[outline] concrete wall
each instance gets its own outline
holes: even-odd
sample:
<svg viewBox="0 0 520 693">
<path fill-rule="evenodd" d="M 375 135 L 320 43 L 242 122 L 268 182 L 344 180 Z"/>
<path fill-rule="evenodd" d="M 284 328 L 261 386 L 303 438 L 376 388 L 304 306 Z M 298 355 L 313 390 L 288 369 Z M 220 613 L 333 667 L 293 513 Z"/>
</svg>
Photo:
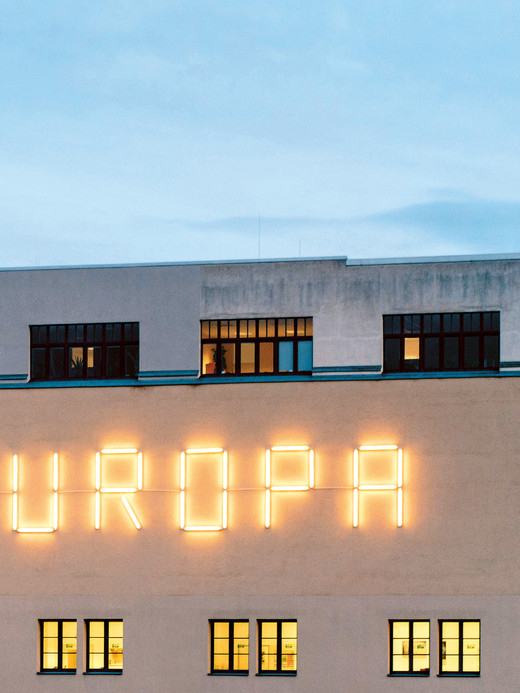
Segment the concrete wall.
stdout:
<svg viewBox="0 0 520 693">
<path fill-rule="evenodd" d="M 140 321 L 140 370 L 145 371 L 199 370 L 199 322 L 200 318 L 312 316 L 314 320 L 314 367 L 382 365 L 382 314 L 387 313 L 487 310 L 501 310 L 501 361 L 519 361 L 518 326 L 520 318 L 520 260 L 346 266 L 343 260 L 311 261 L 209 265 L 185 265 L 15 271 L 0 271 L 0 313 L 2 320 L 0 343 L 0 375 L 29 373 L 29 324 L 128 321 Z"/>
<path fill-rule="evenodd" d="M 520 684 L 519 664 L 512 652 L 520 620 L 518 593 L 520 516 L 517 490 L 520 483 L 518 419 L 520 406 L 515 378 L 468 378 L 443 380 L 269 383 L 233 385 L 0 391 L 0 516 L 2 620 L 0 635 L 4 663 L 0 674 L 1 690 L 181 691 L 185 693 L 226 690 L 315 693 L 317 689 L 362 691 L 462 690 L 462 685 L 480 691 L 516 690 Z M 250 618 L 254 651 L 256 618 L 298 618 L 299 627 L 299 663 L 297 679 L 257 678 L 252 654 L 248 679 L 208 677 L 208 618 Z M 122 678 L 37 676 L 37 618 L 125 618 L 125 666 Z M 229 529 L 218 532 L 185 532 L 179 529 L 180 450 L 220 446 L 229 452 Z M 404 527 L 395 527 L 395 492 L 365 492 L 358 529 L 352 528 L 352 453 L 358 445 L 397 443 L 404 451 Z M 144 490 L 128 496 L 144 527 L 136 531 L 117 496 L 102 498 L 102 529 L 94 530 L 95 451 L 122 446 L 139 448 L 144 454 Z M 436 679 L 436 620 L 440 618 L 482 619 L 482 678 L 471 681 Z M 308 444 L 316 451 L 316 489 L 274 496 L 271 529 L 264 528 L 264 452 L 267 446 Z M 432 622 L 432 674 L 427 681 L 387 679 L 388 618 L 431 618 Z M 15 452 L 20 462 L 20 524 L 47 523 L 52 502 L 52 453 L 60 455 L 59 531 L 41 536 L 12 532 L 11 460 Z M 124 465 L 119 468 L 122 484 L 129 484 Z M 217 496 L 209 495 L 202 500 L 209 506 Z"/>
</svg>

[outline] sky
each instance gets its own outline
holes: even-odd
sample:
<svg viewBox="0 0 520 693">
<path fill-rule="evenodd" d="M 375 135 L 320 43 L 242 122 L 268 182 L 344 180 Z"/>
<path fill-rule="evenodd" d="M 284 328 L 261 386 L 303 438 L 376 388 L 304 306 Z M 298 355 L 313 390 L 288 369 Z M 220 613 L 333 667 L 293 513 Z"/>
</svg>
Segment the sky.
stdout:
<svg viewBox="0 0 520 693">
<path fill-rule="evenodd" d="M 0 0 L 0 267 L 327 256 L 359 258 L 520 252 L 520 3 L 515 0 L 248 0 Z"/>
</svg>

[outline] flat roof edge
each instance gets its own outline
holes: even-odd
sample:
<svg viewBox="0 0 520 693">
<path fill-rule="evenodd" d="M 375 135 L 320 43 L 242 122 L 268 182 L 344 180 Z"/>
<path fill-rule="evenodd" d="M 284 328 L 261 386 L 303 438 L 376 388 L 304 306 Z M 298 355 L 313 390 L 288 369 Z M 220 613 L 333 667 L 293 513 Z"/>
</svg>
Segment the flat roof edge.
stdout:
<svg viewBox="0 0 520 693">
<path fill-rule="evenodd" d="M 493 261 L 503 261 L 520 260 L 520 253 L 506 253 L 504 254 L 454 255 L 438 256 L 425 256 L 390 258 L 349 258 L 345 255 L 338 256 L 271 258 L 191 261 L 157 262 L 88 264 L 82 265 L 56 265 L 0 267 L 0 272 L 33 271 L 76 270 L 93 269 L 119 269 L 134 268 L 215 266 L 222 265 L 253 264 L 314 262 L 344 262 L 346 266 L 358 266 L 408 264 Z"/>
</svg>

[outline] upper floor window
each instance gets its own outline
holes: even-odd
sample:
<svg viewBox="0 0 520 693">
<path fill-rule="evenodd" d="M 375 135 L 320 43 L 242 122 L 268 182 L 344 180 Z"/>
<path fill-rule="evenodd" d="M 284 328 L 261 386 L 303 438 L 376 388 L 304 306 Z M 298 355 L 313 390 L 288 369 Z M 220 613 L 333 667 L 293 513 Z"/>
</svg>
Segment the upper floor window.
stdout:
<svg viewBox="0 0 520 693">
<path fill-rule="evenodd" d="M 384 372 L 390 372 L 485 370 L 499 370 L 499 360 L 500 315 L 498 311 L 480 312 L 388 315 L 383 315 L 384 351 Z"/>
<path fill-rule="evenodd" d="M 249 670 L 249 620 L 210 620 L 210 633 L 211 653 L 210 674 L 226 674 L 247 675 Z"/>
<path fill-rule="evenodd" d="M 259 652 L 258 675 L 296 675 L 297 671 L 297 620 L 258 620 Z"/>
<path fill-rule="evenodd" d="M 389 624 L 390 630 L 390 675 L 397 676 L 428 676 L 430 672 L 429 650 L 430 636 L 430 622 L 426 620 L 391 620 Z"/>
<path fill-rule="evenodd" d="M 273 318 L 201 321 L 201 374 L 214 376 L 231 375 L 284 375 L 310 373 L 312 369 L 312 317 L 304 318 Z"/>
<path fill-rule="evenodd" d="M 139 363 L 139 322 L 131 323 L 110 323 L 54 325 L 30 325 L 31 343 L 31 380 L 58 380 L 128 378 L 137 378 Z"/>
<path fill-rule="evenodd" d="M 86 639 L 87 661 L 86 673 L 94 673 L 101 672 L 118 674 L 122 673 L 123 667 L 123 620 L 88 620 L 85 622 L 86 628 Z"/>
<path fill-rule="evenodd" d="M 440 648 L 439 657 L 440 661 L 439 672 L 440 676 L 480 676 L 480 643 L 481 633 L 479 620 L 439 620 L 439 642 Z"/>
<path fill-rule="evenodd" d="M 40 673 L 63 673 L 76 674 L 77 645 L 77 622 L 74 620 L 44 620 L 39 620 L 40 632 Z"/>
</svg>

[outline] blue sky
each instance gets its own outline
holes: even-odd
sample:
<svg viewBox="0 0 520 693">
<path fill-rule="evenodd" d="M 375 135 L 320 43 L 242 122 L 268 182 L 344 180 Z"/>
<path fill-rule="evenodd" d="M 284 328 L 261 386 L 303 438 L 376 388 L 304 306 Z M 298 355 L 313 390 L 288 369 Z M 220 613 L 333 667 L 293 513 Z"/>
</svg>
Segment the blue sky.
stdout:
<svg viewBox="0 0 520 693">
<path fill-rule="evenodd" d="M 0 212 L 1 266 L 12 266 L 248 258 L 258 257 L 258 227 L 261 257 L 336 255 L 363 257 L 520 252 L 520 2 L 497 0 L 341 0 L 150 0 L 0 1 Z"/>
</svg>

